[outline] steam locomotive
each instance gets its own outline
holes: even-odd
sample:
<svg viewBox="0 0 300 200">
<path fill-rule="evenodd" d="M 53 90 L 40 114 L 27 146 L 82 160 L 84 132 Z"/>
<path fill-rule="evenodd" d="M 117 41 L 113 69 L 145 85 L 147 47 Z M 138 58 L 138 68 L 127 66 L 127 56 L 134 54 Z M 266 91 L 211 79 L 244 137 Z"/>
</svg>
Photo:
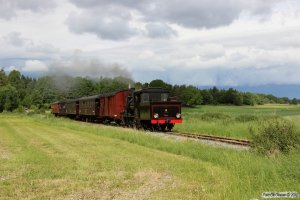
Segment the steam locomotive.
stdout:
<svg viewBox="0 0 300 200">
<path fill-rule="evenodd" d="M 143 128 L 147 130 L 163 131 L 167 130 L 171 131 L 175 124 L 182 123 L 181 108 L 181 102 L 171 97 L 169 91 L 162 88 L 145 88 L 147 89 L 136 90 L 132 89 L 116 91 L 111 93 L 103 94 L 92 96 L 84 97 L 76 99 L 64 100 L 52 103 L 51 106 L 52 113 L 56 116 L 64 116 L 75 119 L 104 123 L 114 123 L 123 126 L 136 128 L 138 129 Z"/>
</svg>

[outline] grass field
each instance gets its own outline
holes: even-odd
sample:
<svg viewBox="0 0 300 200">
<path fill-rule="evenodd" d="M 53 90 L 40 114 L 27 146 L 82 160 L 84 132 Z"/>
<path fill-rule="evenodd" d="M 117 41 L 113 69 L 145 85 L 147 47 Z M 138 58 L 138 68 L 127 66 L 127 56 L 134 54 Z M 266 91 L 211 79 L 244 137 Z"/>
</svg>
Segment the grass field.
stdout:
<svg viewBox="0 0 300 200">
<path fill-rule="evenodd" d="M 300 154 L 298 150 L 286 155 L 280 155 L 276 158 L 266 158 L 247 151 L 240 151 L 210 146 L 196 142 L 167 139 L 142 132 L 119 128 L 79 122 L 61 118 L 55 118 L 47 116 L 30 116 L 10 114 L 1 114 L 0 119 L 0 199 L 139 199 L 250 199 L 255 198 L 260 199 L 262 191 L 299 191 L 300 185 Z"/>
<path fill-rule="evenodd" d="M 255 106 L 199 106 L 195 108 L 183 108 L 182 114 L 184 121 L 182 125 L 176 125 L 174 130 L 190 132 L 195 133 L 201 133 L 238 138 L 250 138 L 251 136 L 249 130 L 250 126 L 255 128 L 260 126 L 261 122 L 265 121 L 270 118 L 281 117 L 290 120 L 294 122 L 299 132 L 300 132 L 300 106 L 284 105 L 271 105 Z"/>
</svg>

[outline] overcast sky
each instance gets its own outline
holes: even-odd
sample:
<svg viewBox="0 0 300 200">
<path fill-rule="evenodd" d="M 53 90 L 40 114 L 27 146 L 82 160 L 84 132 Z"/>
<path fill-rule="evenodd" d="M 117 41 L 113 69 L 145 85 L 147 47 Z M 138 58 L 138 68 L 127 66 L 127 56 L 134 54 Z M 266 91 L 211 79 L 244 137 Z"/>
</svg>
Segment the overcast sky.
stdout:
<svg viewBox="0 0 300 200">
<path fill-rule="evenodd" d="M 95 77 L 125 75 L 142 82 L 160 78 L 170 83 L 202 85 L 229 85 L 300 84 L 300 0 L 294 0 L 119 0 L 49 0 L 45 1 L 37 0 L 0 0 L 0 66 L 4 67 L 6 71 L 17 69 L 26 74 L 32 74 L 65 73 L 76 76 L 91 76 Z"/>
</svg>

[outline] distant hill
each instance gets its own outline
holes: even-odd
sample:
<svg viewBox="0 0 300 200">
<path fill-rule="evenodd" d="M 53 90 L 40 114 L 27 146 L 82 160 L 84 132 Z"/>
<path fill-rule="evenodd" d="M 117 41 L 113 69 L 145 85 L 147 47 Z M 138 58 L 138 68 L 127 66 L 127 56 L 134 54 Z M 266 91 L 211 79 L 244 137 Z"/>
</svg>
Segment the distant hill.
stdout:
<svg viewBox="0 0 300 200">
<path fill-rule="evenodd" d="M 296 84 L 292 85 L 293 84 L 287 85 L 283 85 L 269 84 L 269 85 L 249 86 L 218 86 L 216 87 L 225 89 L 232 88 L 233 88 L 239 91 L 246 92 L 260 93 L 267 94 L 271 94 L 277 97 L 287 97 L 291 99 L 294 98 L 300 99 L 300 84 Z M 212 88 L 214 86 L 200 86 L 201 90 L 202 89 Z"/>
</svg>

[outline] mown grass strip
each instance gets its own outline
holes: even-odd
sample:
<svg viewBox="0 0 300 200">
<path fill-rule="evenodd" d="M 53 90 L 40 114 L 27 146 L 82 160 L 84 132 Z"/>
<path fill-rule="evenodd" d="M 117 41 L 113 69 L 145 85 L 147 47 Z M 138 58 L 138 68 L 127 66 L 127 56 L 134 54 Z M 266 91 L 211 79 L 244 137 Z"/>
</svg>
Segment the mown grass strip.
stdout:
<svg viewBox="0 0 300 200">
<path fill-rule="evenodd" d="M 105 134 L 108 130 L 112 133 L 118 134 L 119 130 L 103 128 L 99 133 L 90 133 L 92 129 L 84 124 L 86 131 L 76 130 L 76 122 L 64 121 L 62 125 L 60 119 L 48 119 L 7 116 L 0 116 L 0 122 L 6 126 L 0 134 L 0 138 L 17 138 L 13 139 L 0 140 L 7 146 L 18 150 L 13 152 L 13 156 L 5 162 L 1 162 L 0 169 L 0 197 L 6 199 L 28 199 L 71 198 L 100 198 L 104 199 L 117 198 L 121 199 L 136 198 L 141 199 L 146 198 L 179 199 L 183 196 L 189 199 L 222 199 L 222 194 L 226 194 L 227 186 L 221 182 L 230 179 L 228 172 L 213 164 L 148 148 L 135 144 L 131 144 L 126 141 L 109 137 Z M 217 189 L 221 193 L 214 193 Z"/>
<path fill-rule="evenodd" d="M 233 175 L 230 186 L 235 197 L 248 197 L 255 193 L 259 193 L 266 190 L 295 190 L 299 188 L 300 178 L 299 173 L 294 171 L 299 171 L 300 162 L 298 150 L 288 155 L 283 155 L 275 159 L 271 159 L 264 157 L 258 156 L 250 152 L 237 152 L 233 150 L 214 148 L 191 141 L 181 142 L 156 137 L 135 131 L 127 130 L 122 130 L 122 128 L 106 127 L 99 125 L 82 123 L 70 120 L 49 118 L 46 122 L 44 120 L 35 118 L 35 121 L 42 124 L 46 123 L 51 126 L 55 125 L 56 126 L 74 130 L 77 134 L 81 134 L 85 135 L 89 133 L 101 136 L 122 140 L 134 144 L 140 145 L 148 148 L 183 156 L 207 162 L 226 170 Z M 282 172 L 285 172 L 289 178 L 282 176 Z M 293 173 L 295 176 L 291 178 Z"/>
</svg>

